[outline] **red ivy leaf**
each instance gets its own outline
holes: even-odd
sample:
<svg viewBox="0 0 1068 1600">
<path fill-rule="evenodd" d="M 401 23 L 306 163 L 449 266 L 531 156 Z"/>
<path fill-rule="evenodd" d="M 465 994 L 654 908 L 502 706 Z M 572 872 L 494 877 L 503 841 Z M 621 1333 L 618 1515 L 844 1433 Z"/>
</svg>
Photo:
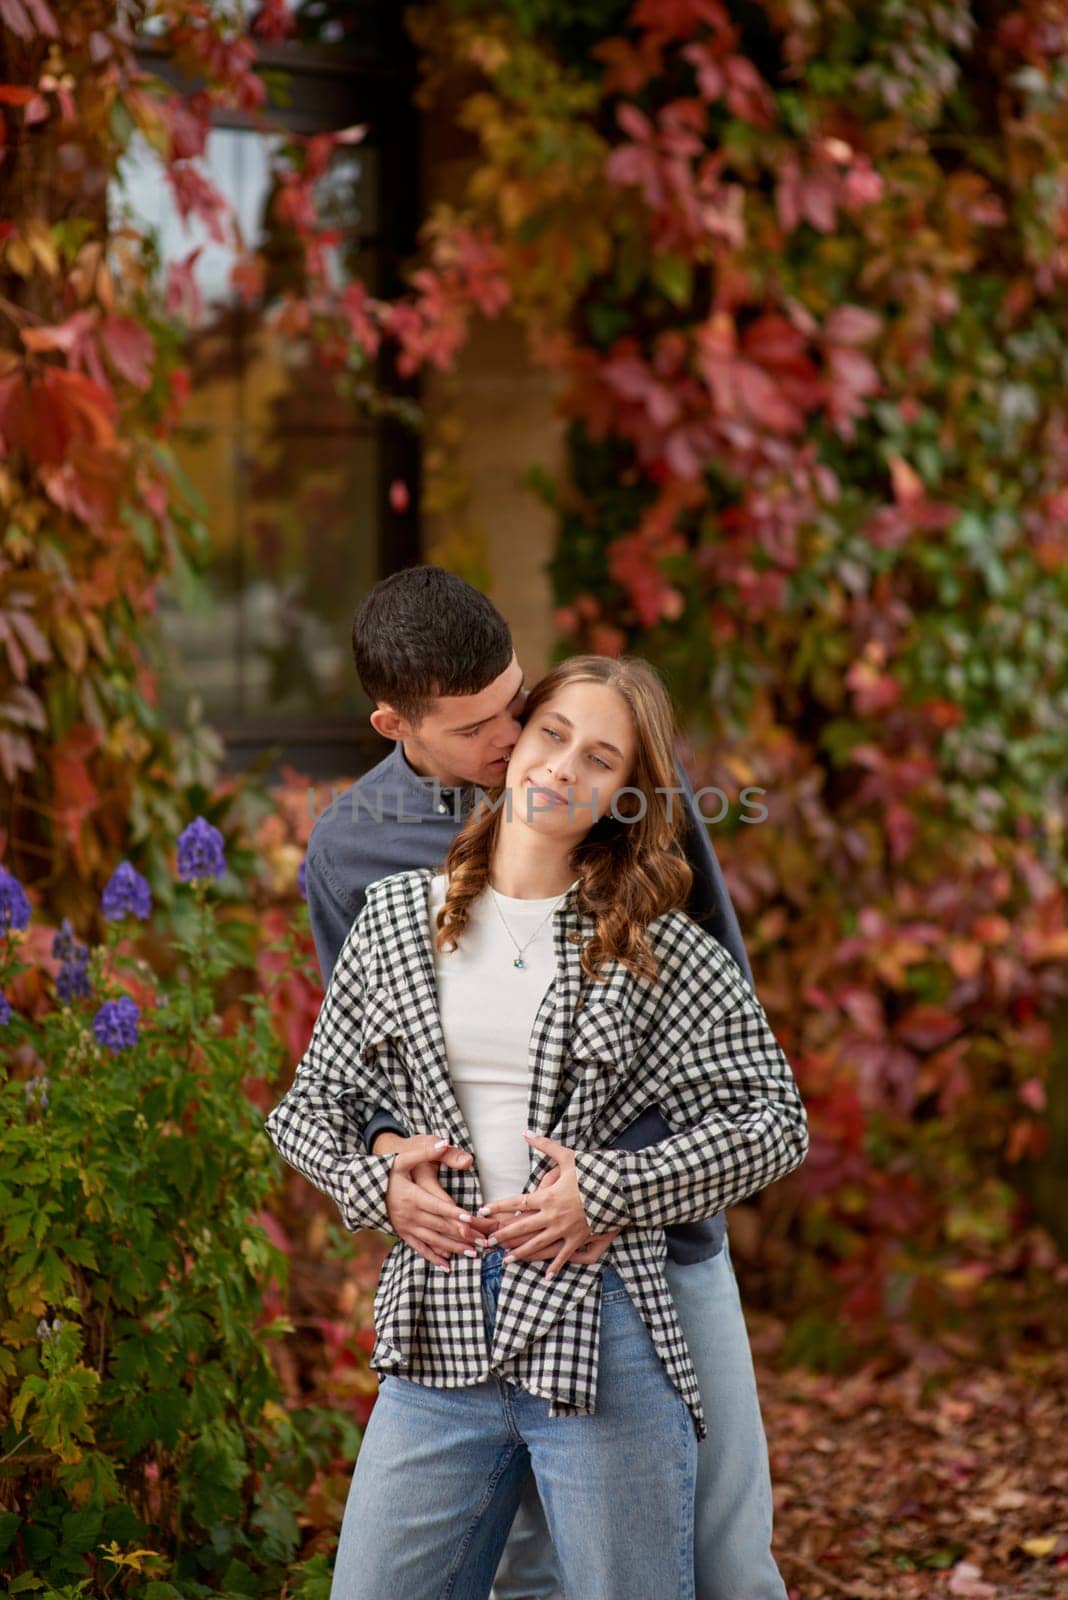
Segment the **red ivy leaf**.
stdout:
<svg viewBox="0 0 1068 1600">
<path fill-rule="evenodd" d="M 901 1040 L 919 1050 L 933 1050 L 945 1044 L 962 1030 L 960 1018 L 944 1007 L 932 1004 L 920 1004 L 915 1006 L 896 1023 L 895 1032 Z"/>
<path fill-rule="evenodd" d="M 144 392 L 150 385 L 152 364 L 155 354 L 155 344 L 147 330 L 133 318 L 125 316 L 108 316 L 101 326 L 101 337 L 108 358 L 115 370 L 134 387 Z"/>
<path fill-rule="evenodd" d="M 632 28 L 654 30 L 664 33 L 674 39 L 691 38 L 703 25 L 719 32 L 729 26 L 729 18 L 725 7 L 716 0 L 638 0 L 629 19 Z"/>
<path fill-rule="evenodd" d="M 183 221 L 193 215 L 204 224 L 210 238 L 217 244 L 227 243 L 225 223 L 231 212 L 224 195 L 193 165 L 181 162 L 169 166 L 167 172 L 177 208 Z"/>
<path fill-rule="evenodd" d="M 114 397 L 97 382 L 81 373 L 48 366 L 31 382 L 23 443 L 31 457 L 40 463 L 63 465 L 77 442 L 106 451 L 113 451 L 117 443 L 114 428 L 116 409 Z"/>
</svg>

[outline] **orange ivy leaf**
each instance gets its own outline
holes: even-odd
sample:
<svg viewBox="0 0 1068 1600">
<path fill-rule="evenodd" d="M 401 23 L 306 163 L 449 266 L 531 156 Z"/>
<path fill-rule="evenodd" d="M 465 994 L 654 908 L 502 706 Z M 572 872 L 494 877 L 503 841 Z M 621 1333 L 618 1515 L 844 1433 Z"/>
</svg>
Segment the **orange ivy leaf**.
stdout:
<svg viewBox="0 0 1068 1600">
<path fill-rule="evenodd" d="M 84 873 L 87 865 L 84 845 L 83 826 L 99 804 L 100 795 L 89 769 L 89 763 L 101 740 L 101 733 L 86 724 L 77 724 L 51 751 L 51 766 L 53 781 L 53 813 L 56 826 L 71 846 L 79 871 Z"/>
<path fill-rule="evenodd" d="M 107 454 L 93 450 L 80 441 L 75 441 L 70 447 L 67 460 L 60 466 L 51 465 L 40 467 L 40 477 L 46 492 L 53 502 L 99 532 L 105 531 L 115 523 L 121 480 L 121 462 L 117 453 Z"/>
<path fill-rule="evenodd" d="M 38 463 L 61 466 L 69 459 L 72 447 L 78 443 L 106 451 L 114 451 L 117 443 L 114 426 L 117 409 L 113 395 L 99 383 L 83 374 L 48 366 L 35 375 L 29 386 L 28 400 L 14 440 Z"/>
</svg>

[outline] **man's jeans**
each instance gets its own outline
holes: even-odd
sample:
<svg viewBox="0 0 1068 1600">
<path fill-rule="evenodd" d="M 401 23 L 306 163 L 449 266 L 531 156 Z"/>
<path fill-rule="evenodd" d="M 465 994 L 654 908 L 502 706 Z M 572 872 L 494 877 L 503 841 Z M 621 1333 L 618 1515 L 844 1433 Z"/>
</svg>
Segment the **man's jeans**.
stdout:
<svg viewBox="0 0 1068 1600">
<path fill-rule="evenodd" d="M 426 1386 L 386 1374 L 362 1442 L 346 1504 L 330 1600 L 486 1600 L 526 1479 L 536 1480 L 569 1594 L 580 1600 L 693 1600 L 693 1505 L 697 1444 L 690 1412 L 668 1379 L 618 1273 L 604 1269 L 596 1414 L 550 1419 L 548 1401 L 497 1378 L 455 1390 Z M 482 1258 L 482 1289 L 488 1336 L 495 1317 L 504 1247 L 496 1247 Z"/>
<path fill-rule="evenodd" d="M 786 1600 L 786 1589 L 771 1553 L 772 1505 L 767 1453 L 748 1338 L 727 1244 L 720 1254 L 690 1266 L 667 1262 L 669 1286 L 696 1371 L 709 1435 L 698 1446 L 695 1515 L 696 1600 Z M 536 1486 L 528 1479 L 495 1580 L 491 1600 L 562 1600 L 563 1592 Z"/>
</svg>

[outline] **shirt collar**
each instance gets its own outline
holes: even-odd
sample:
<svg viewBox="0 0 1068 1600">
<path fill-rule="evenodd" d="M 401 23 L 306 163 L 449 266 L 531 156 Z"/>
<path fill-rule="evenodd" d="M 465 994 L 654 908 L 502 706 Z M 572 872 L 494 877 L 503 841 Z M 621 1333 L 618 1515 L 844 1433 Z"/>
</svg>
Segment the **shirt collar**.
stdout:
<svg viewBox="0 0 1068 1600">
<path fill-rule="evenodd" d="M 393 749 L 387 757 L 382 775 L 382 782 L 395 786 L 420 799 L 424 811 L 429 814 L 437 810 L 442 802 L 449 813 L 454 810 L 454 798 L 457 793 L 468 793 L 463 787 L 445 785 L 433 777 L 425 777 L 415 771 L 406 758 L 401 741 L 393 741 Z"/>
</svg>

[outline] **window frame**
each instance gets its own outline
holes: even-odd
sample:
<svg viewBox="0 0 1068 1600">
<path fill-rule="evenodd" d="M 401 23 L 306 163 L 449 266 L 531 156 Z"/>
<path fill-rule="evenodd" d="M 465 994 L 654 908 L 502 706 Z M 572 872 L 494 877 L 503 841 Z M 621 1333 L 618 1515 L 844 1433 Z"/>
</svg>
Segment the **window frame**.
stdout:
<svg viewBox="0 0 1068 1600">
<path fill-rule="evenodd" d="M 216 127 L 254 130 L 267 122 L 305 136 L 366 122 L 379 163 L 377 220 L 369 241 L 374 247 L 373 294 L 387 300 L 402 292 L 404 266 L 414 256 L 421 213 L 422 185 L 420 121 L 414 98 L 417 81 L 417 55 L 403 27 L 403 4 L 374 7 L 377 36 L 342 56 L 332 48 L 291 41 L 259 47 L 256 70 L 289 75 L 290 105 L 268 108 L 260 118 L 235 108 L 221 109 L 212 120 Z M 352 716 L 256 713 L 212 722 L 224 745 L 223 771 L 234 774 L 256 765 L 273 774 L 285 763 L 318 780 L 361 771 L 383 757 L 388 747 L 370 727 Z M 377 420 L 378 466 L 374 497 L 378 538 L 374 566 L 380 578 L 421 559 L 421 449 L 417 433 L 387 416 Z M 172 62 L 164 39 L 146 37 L 137 45 L 140 64 L 181 93 L 193 93 L 197 87 Z M 377 362 L 376 381 L 386 392 L 418 400 L 419 380 L 400 378 L 385 351 Z M 390 505 L 390 485 L 399 478 L 409 489 L 409 506 L 401 513 Z"/>
</svg>

